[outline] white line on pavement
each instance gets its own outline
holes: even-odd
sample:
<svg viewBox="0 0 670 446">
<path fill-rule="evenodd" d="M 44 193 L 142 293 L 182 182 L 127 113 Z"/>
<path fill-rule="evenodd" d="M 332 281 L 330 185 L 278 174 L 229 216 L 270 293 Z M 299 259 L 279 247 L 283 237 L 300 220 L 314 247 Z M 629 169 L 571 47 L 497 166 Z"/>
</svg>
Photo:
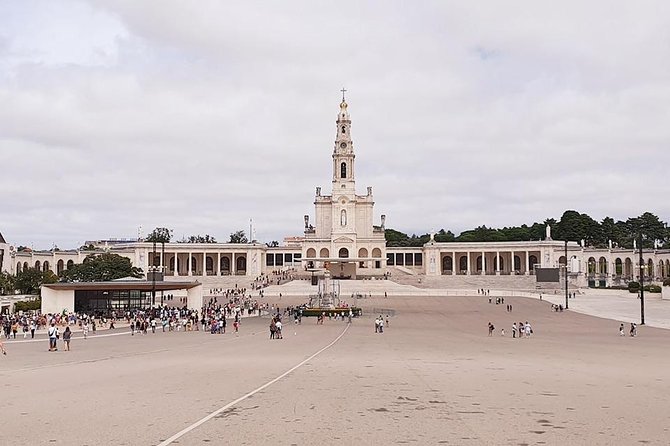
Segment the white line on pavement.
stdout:
<svg viewBox="0 0 670 446">
<path fill-rule="evenodd" d="M 171 444 L 176 440 L 200 426 L 229 408 L 263 390 L 288 375 L 332 346 L 343 337 L 351 324 L 347 324 L 347 325 L 341 334 L 333 341 L 309 357 L 287 371 L 272 380 L 252 391 L 235 400 L 220 408 L 165 440 L 158 444 L 158 446 L 166 446 Z"/>
</svg>

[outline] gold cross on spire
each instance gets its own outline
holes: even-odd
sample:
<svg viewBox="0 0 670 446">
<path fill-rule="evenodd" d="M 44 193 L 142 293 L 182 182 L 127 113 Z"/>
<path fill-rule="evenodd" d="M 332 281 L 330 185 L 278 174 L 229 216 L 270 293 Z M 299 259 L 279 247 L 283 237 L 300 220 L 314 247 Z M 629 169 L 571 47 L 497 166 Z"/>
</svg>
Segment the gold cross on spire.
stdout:
<svg viewBox="0 0 670 446">
<path fill-rule="evenodd" d="M 342 100 L 344 103 L 345 99 L 345 92 L 346 92 L 348 91 L 344 88 L 341 89 L 343 90 L 339 90 L 342 92 Z"/>
</svg>

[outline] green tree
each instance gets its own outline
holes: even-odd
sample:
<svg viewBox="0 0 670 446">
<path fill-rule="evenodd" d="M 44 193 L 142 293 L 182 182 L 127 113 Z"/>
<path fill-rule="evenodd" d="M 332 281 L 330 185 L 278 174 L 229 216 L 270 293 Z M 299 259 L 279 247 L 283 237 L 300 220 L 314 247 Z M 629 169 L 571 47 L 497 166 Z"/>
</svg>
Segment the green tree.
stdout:
<svg viewBox="0 0 670 446">
<path fill-rule="evenodd" d="M 185 243 L 216 243 L 216 239 L 208 234 L 207 234 L 203 236 L 198 234 L 199 235 L 193 235 L 188 237 L 185 241 Z"/>
<path fill-rule="evenodd" d="M 248 239 L 244 231 L 243 230 L 239 230 L 235 232 L 230 234 L 230 243 L 248 243 Z"/>
<path fill-rule="evenodd" d="M 88 255 L 81 264 L 74 265 L 72 268 L 62 271 L 61 275 L 61 279 L 66 282 L 81 282 L 108 281 L 128 277 L 140 278 L 144 275 L 141 268 L 134 267 L 129 259 L 113 253 L 104 253 L 99 255 L 93 254 Z"/>
<path fill-rule="evenodd" d="M 450 231 L 445 231 L 445 229 L 439 229 L 441 230 L 436 233 L 434 238 L 436 242 L 451 242 L 455 241 L 455 237 L 453 233 Z"/>
<path fill-rule="evenodd" d="M 394 247 L 398 247 L 409 246 L 409 239 L 408 235 L 399 231 L 389 228 L 385 229 L 385 238 L 387 242 L 387 246 Z"/>
<path fill-rule="evenodd" d="M 629 236 L 632 238 L 639 239 L 639 236 L 642 235 L 644 248 L 652 248 L 655 240 L 659 240 L 664 243 L 667 241 L 667 230 L 664 223 L 660 221 L 657 216 L 649 212 L 646 212 L 637 218 L 630 218 L 627 220 L 627 224 L 629 231 Z"/>
<path fill-rule="evenodd" d="M 145 241 L 149 242 L 164 243 L 168 243 L 171 241 L 173 232 L 172 230 L 164 227 L 156 227 L 148 236 Z"/>
<path fill-rule="evenodd" d="M 51 271 L 43 272 L 34 268 L 30 268 L 23 270 L 16 275 L 14 287 L 24 294 L 39 294 L 40 288 L 43 284 L 54 283 L 58 281 L 58 277 Z"/>
<path fill-rule="evenodd" d="M 14 308 L 15 311 L 31 311 L 40 310 L 41 306 L 41 297 L 39 298 L 33 299 L 25 301 L 20 301 L 15 303 Z"/>
<path fill-rule="evenodd" d="M 0 295 L 14 294 L 15 286 L 15 277 L 7 272 L 0 272 Z"/>
</svg>

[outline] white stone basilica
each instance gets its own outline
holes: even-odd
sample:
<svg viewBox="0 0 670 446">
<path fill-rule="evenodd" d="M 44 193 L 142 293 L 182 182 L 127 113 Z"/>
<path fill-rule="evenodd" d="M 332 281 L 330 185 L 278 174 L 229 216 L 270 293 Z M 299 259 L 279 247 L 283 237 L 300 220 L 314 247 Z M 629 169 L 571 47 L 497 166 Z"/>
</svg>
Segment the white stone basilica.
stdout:
<svg viewBox="0 0 670 446">
<path fill-rule="evenodd" d="M 489 243 L 479 242 L 436 242 L 432 239 L 422 247 L 410 248 L 386 247 L 384 233 L 385 216 L 380 214 L 379 225 L 375 225 L 374 204 L 372 188 L 368 186 L 366 195 L 357 195 L 355 185 L 355 156 L 348 105 L 343 96 L 336 122 L 336 136 L 332 159 L 332 190 L 330 195 L 322 195 L 321 188 L 316 188 L 314 221 L 304 215 L 304 236 L 286 238 L 284 246 L 271 247 L 255 242 L 244 244 L 217 243 L 209 244 L 169 243 L 155 251 L 152 242 L 107 240 L 95 243 L 96 251 L 17 251 L 0 236 L 0 259 L 2 270 L 15 274 L 27 268 L 35 268 L 56 273 L 82 262 L 90 253 L 109 251 L 129 258 L 133 264 L 147 271 L 154 267 L 163 271 L 166 281 L 196 280 L 206 287 L 227 288 L 235 284 L 246 286 L 257 277 L 278 270 L 293 269 L 297 275 L 312 276 L 329 275 L 336 278 L 353 279 L 378 278 L 389 276 L 393 280 L 409 283 L 437 281 L 444 287 L 478 287 L 487 277 L 486 286 L 535 288 L 534 275 L 536 268 L 555 268 L 568 264 L 571 286 L 599 286 L 622 285 L 639 277 L 639 250 L 614 248 L 604 249 L 589 248 L 574 242 L 568 244 L 566 258 L 564 242 L 551 240 L 549 229 L 545 240 Z M 670 250 L 644 249 L 643 270 L 647 280 L 659 281 L 670 276 Z"/>
<path fill-rule="evenodd" d="M 354 145 L 351 136 L 351 121 L 348 111 L 348 106 L 343 95 L 336 125 L 336 137 L 332 158 L 333 162 L 332 191 L 331 195 L 322 195 L 320 186 L 316 188 L 315 207 L 315 227 L 310 223 L 309 216 L 305 214 L 305 235 L 302 245 L 302 258 L 309 269 L 322 268 L 328 270 L 332 277 L 347 278 L 354 278 L 380 274 L 384 269 L 385 249 L 384 218 L 382 214 L 380 226 L 373 226 L 374 213 L 372 187 L 368 187 L 366 195 L 356 195 Z"/>
</svg>

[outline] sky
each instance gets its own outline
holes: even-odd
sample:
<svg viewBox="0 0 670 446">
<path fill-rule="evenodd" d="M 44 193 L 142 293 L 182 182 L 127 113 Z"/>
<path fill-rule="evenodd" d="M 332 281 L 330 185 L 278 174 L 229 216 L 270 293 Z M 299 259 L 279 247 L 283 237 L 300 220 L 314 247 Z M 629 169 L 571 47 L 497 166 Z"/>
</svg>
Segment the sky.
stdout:
<svg viewBox="0 0 670 446">
<path fill-rule="evenodd" d="M 410 234 L 445 229 L 457 233 L 477 226 L 506 227 L 559 218 L 566 209 L 579 210 L 598 220 L 608 216 L 621 221 L 649 211 L 669 221 L 668 178 L 670 155 L 670 1 L 484 1 L 478 2 L 432 1 L 180 1 L 172 0 L 66 1 L 0 0 L 0 231 L 9 243 L 38 249 L 75 248 L 87 240 L 136 237 L 158 227 L 172 228 L 176 239 L 206 233 L 223 242 L 236 230 L 248 230 L 252 218 L 257 240 L 267 242 L 301 234 L 305 213 L 313 217 L 315 186 L 331 191 L 331 160 L 342 88 L 346 88 L 352 123 L 358 193 L 372 185 L 375 198 L 375 225 L 385 213 L 387 226 Z"/>
</svg>

